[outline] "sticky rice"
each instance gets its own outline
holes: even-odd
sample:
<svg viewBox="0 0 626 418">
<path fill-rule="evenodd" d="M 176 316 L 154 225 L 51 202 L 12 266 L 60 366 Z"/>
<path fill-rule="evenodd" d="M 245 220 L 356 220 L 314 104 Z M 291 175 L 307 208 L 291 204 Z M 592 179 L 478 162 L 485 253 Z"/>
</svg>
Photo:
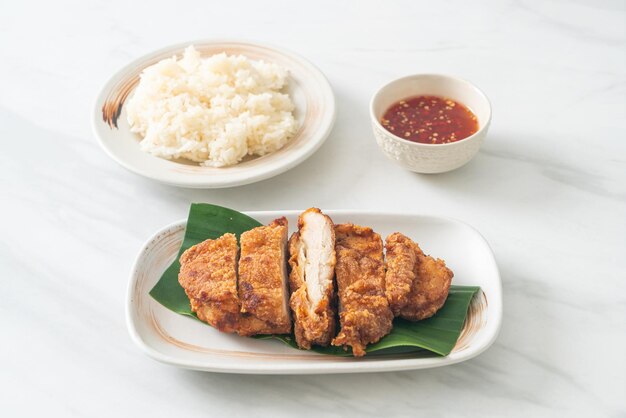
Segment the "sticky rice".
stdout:
<svg viewBox="0 0 626 418">
<path fill-rule="evenodd" d="M 139 85 L 127 104 L 127 118 L 132 132 L 137 133 L 143 138 L 140 143 L 142 150 L 156 156 L 168 159 L 184 158 L 208 166 L 221 167 L 236 164 L 247 155 L 264 155 L 282 148 L 293 136 L 298 126 L 293 114 L 294 105 L 288 94 L 284 92 L 288 75 L 287 70 L 276 64 L 251 60 L 241 55 L 233 56 L 222 53 L 203 59 L 193 46 L 188 46 L 181 60 L 174 57 L 163 60 L 147 68 L 142 72 Z"/>
</svg>

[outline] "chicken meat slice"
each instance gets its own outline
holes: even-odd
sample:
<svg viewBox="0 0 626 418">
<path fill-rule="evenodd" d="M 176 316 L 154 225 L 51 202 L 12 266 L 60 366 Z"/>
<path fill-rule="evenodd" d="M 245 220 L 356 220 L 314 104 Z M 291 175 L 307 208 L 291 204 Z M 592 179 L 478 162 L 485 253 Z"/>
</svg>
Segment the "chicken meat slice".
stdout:
<svg viewBox="0 0 626 418">
<path fill-rule="evenodd" d="M 310 349 L 312 345 L 328 346 L 334 334 L 336 318 L 336 310 L 334 302 L 334 288 L 333 279 L 336 260 L 335 253 L 335 238 L 334 225 L 331 219 L 316 208 L 310 208 L 300 215 L 298 221 L 298 231 L 291 236 L 289 243 L 291 272 L 289 278 L 291 292 L 290 303 L 294 321 L 294 331 L 296 342 L 300 348 Z"/>
<path fill-rule="evenodd" d="M 399 315 L 401 310 L 408 302 L 412 286 L 416 276 L 418 247 L 411 239 L 397 232 L 388 236 L 385 241 L 386 255 L 386 272 L 385 276 L 386 296 L 389 302 L 390 307 L 395 316 Z"/>
<path fill-rule="evenodd" d="M 352 347 L 353 355 L 359 357 L 365 355 L 365 349 L 368 344 L 376 342 L 391 331 L 393 315 L 385 295 L 385 277 L 383 259 L 383 247 L 381 237 L 370 228 L 351 224 L 343 224 L 335 226 L 336 242 L 336 254 L 337 260 L 335 270 L 338 290 L 340 331 L 336 338 L 331 342 L 335 346 Z"/>
<path fill-rule="evenodd" d="M 214 240 L 209 239 L 186 250 L 179 259 L 181 266 L 178 278 L 190 301 L 192 311 L 196 313 L 199 319 L 208 323 L 222 332 L 232 333 L 237 332 L 240 318 L 240 307 L 237 290 L 237 258 L 238 250 L 236 237 L 232 234 L 226 234 L 219 238 Z"/>
<path fill-rule="evenodd" d="M 241 251 L 238 271 L 239 275 L 238 290 L 242 313 L 245 319 L 240 322 L 239 331 L 240 335 L 270 334 L 285 334 L 291 332 L 291 321 L 288 302 L 288 292 L 287 261 L 286 257 L 287 247 L 288 228 L 286 218 L 282 217 L 273 221 L 270 225 L 255 228 L 242 234 L 240 238 Z"/>
<path fill-rule="evenodd" d="M 447 268 L 444 261 L 424 254 L 417 243 L 400 233 L 395 233 L 386 238 L 387 260 L 386 287 L 386 293 L 394 314 L 408 320 L 417 321 L 431 317 L 443 306 L 447 298 L 453 274 L 451 270 Z"/>
</svg>

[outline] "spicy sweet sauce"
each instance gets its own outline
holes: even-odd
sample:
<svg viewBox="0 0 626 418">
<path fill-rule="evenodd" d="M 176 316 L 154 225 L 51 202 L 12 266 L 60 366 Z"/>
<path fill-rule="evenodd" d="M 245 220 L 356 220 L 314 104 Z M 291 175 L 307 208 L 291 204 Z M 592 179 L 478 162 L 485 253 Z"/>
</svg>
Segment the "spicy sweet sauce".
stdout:
<svg viewBox="0 0 626 418">
<path fill-rule="evenodd" d="M 455 101 L 435 96 L 417 96 L 402 100 L 390 107 L 385 113 L 381 121 L 382 126 L 395 135 L 414 142 L 429 144 L 443 144 L 461 140 L 477 132 L 479 127 L 476 116 L 465 106 Z"/>
</svg>

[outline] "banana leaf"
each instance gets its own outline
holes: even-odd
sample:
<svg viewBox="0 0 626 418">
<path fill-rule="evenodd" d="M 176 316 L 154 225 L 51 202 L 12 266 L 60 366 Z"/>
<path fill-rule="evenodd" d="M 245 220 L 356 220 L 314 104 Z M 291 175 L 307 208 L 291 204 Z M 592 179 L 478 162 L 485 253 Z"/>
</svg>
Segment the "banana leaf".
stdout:
<svg viewBox="0 0 626 418">
<path fill-rule="evenodd" d="M 368 346 L 366 350 L 368 354 L 395 354 L 419 352 L 426 350 L 437 355 L 446 356 L 452 351 L 461 332 L 471 300 L 480 289 L 476 286 L 461 286 L 451 285 L 446 303 L 434 316 L 428 319 L 416 322 L 407 321 L 400 318 L 395 318 L 392 331 L 378 342 Z M 246 215 L 231 209 L 209 204 L 191 204 L 184 238 L 178 256 L 187 249 L 207 239 L 215 239 L 228 232 L 233 233 L 239 238 L 241 233 L 261 225 L 258 221 Z M 165 307 L 177 313 L 197 319 L 196 315 L 191 311 L 188 298 L 177 280 L 180 267 L 177 257 L 150 292 L 151 296 Z M 341 356 L 352 356 L 351 351 L 332 347 L 315 347 L 312 349 L 318 353 Z M 270 336 L 258 336 L 259 339 L 276 339 L 294 348 L 298 348 L 292 335 L 272 335 Z"/>
</svg>

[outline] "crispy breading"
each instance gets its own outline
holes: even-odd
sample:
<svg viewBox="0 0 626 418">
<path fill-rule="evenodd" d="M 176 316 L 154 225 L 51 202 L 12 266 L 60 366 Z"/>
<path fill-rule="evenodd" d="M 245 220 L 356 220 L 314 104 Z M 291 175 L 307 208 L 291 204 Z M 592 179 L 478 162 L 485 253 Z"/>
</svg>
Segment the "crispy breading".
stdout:
<svg viewBox="0 0 626 418">
<path fill-rule="evenodd" d="M 376 342 L 391 331 L 393 317 L 385 293 L 385 278 L 383 260 L 383 249 L 381 236 L 373 232 L 371 228 L 358 226 L 353 224 L 343 224 L 335 226 L 336 240 L 336 253 L 337 261 L 335 269 L 338 289 L 339 314 L 341 329 L 336 338 L 332 341 L 333 345 L 346 347 L 351 345 L 354 356 L 359 357 L 365 355 L 365 349 L 368 344 Z"/>
<path fill-rule="evenodd" d="M 386 272 L 385 276 L 386 296 L 389 302 L 390 307 L 395 316 L 398 316 L 402 308 L 408 303 L 412 285 L 416 277 L 417 261 L 417 255 L 419 248 L 411 239 L 397 232 L 388 236 L 385 241 L 386 255 Z"/>
<path fill-rule="evenodd" d="M 386 238 L 386 264 L 387 268 L 386 277 L 386 294 L 395 315 L 410 320 L 416 321 L 431 317 L 442 307 L 446 300 L 453 275 L 452 271 L 447 268 L 443 260 L 433 258 L 424 254 L 419 245 L 404 235 L 396 232 Z"/>
<path fill-rule="evenodd" d="M 294 331 L 296 342 L 300 348 L 310 349 L 312 345 L 328 346 L 335 332 L 336 312 L 334 300 L 334 288 L 333 279 L 336 260 L 335 253 L 335 238 L 334 225 L 331 219 L 316 208 L 310 208 L 300 215 L 298 221 L 299 230 L 292 235 L 289 242 L 291 272 L 289 278 L 291 294 L 290 301 L 294 322 Z"/>
<path fill-rule="evenodd" d="M 189 298 L 192 311 L 196 313 L 199 319 L 206 322 L 221 331 L 231 333 L 237 331 L 240 315 L 240 309 L 237 291 L 237 255 L 238 251 L 236 237 L 232 234 L 226 234 L 216 240 L 207 240 L 188 249 L 179 257 L 181 266 L 178 278 L 181 285 Z"/>
<path fill-rule="evenodd" d="M 453 272 L 447 268 L 444 261 L 440 259 L 436 259 L 423 255 L 418 257 L 418 280 L 415 281 L 409 296 L 409 301 L 401 311 L 399 316 L 406 319 L 415 321 L 425 319 L 434 315 L 444 304 L 447 298 L 451 281 L 453 277 Z"/>
<path fill-rule="evenodd" d="M 238 250 L 236 237 L 232 234 L 227 234 L 215 240 L 207 240 L 190 248 L 182 254 L 180 258 L 181 268 L 179 274 L 179 281 L 189 298 L 192 311 L 196 313 L 199 319 L 206 322 L 221 331 L 231 333 L 236 332 L 244 336 L 260 334 L 285 333 L 290 332 L 290 325 L 278 324 L 275 321 L 257 317 L 255 312 L 242 312 L 242 307 L 237 288 L 237 260 Z M 269 298 L 268 292 L 250 292 L 252 300 Z M 285 265 L 284 253 L 282 261 L 278 260 L 273 264 L 280 265 Z M 278 287 L 278 293 L 286 294 L 286 290 L 280 291 L 283 287 Z M 254 248 L 248 247 L 248 251 L 255 252 Z M 283 240 L 286 241 L 286 226 Z M 251 258 L 257 257 L 252 253 Z M 281 311 L 288 309 L 284 307 Z"/>
<path fill-rule="evenodd" d="M 282 217 L 273 221 L 270 225 L 255 228 L 242 234 L 240 238 L 241 252 L 239 263 L 239 296 L 241 304 L 241 312 L 253 317 L 241 324 L 238 331 L 242 335 L 266 334 L 271 333 L 282 334 L 291 332 L 291 320 L 289 312 L 286 263 L 287 237 L 288 231 L 286 218 Z"/>
</svg>

